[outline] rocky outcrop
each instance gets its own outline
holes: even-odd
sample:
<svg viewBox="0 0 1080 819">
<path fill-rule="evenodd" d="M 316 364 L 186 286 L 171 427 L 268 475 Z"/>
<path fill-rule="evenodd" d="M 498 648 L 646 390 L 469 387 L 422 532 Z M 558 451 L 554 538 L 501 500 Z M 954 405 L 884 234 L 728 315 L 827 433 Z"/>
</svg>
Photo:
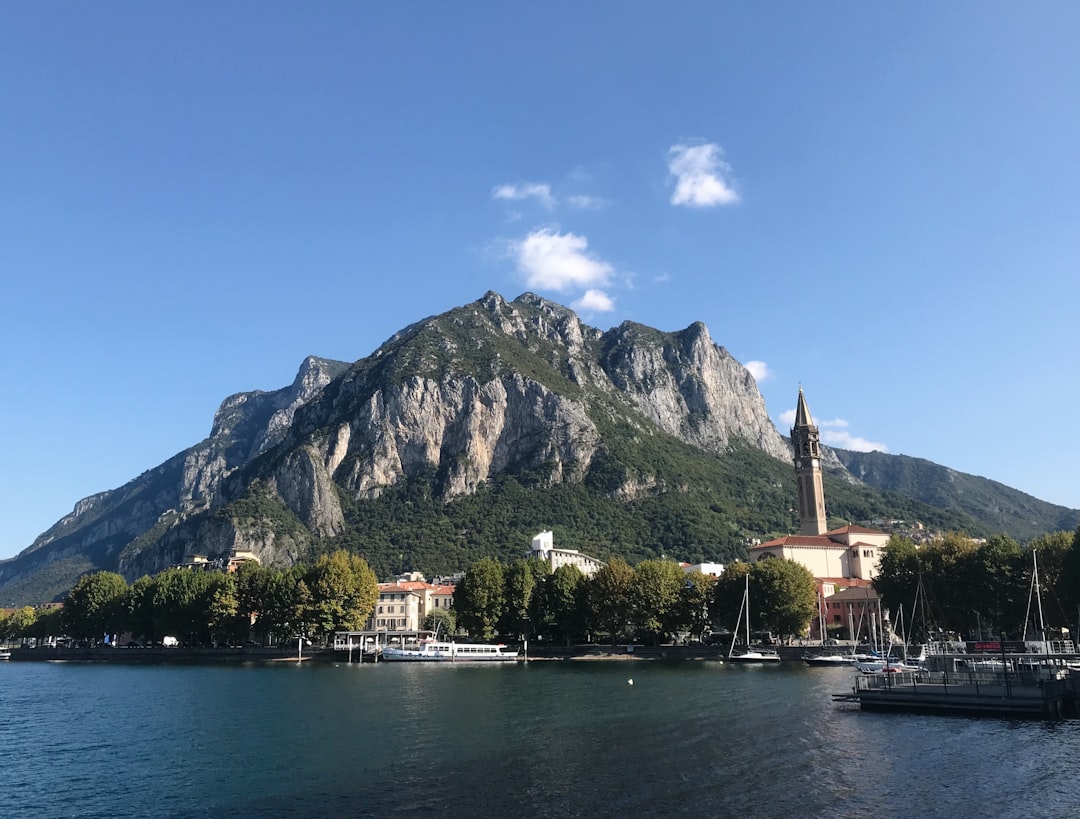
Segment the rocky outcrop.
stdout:
<svg viewBox="0 0 1080 819">
<path fill-rule="evenodd" d="M 787 461 L 790 449 L 772 425 L 752 376 L 698 324 L 670 334 L 628 322 L 605 333 L 582 323 L 573 311 L 529 293 L 509 302 L 492 291 L 476 302 L 409 325 L 355 365 L 308 357 L 290 386 L 276 391 L 238 393 L 222 401 L 207 439 L 119 489 L 89 497 L 19 557 L 0 565 L 0 580 L 73 554 L 91 554 L 95 565 L 134 575 L 161 569 L 195 552 L 218 557 L 237 547 L 252 549 L 267 563 L 293 560 L 309 539 L 331 537 L 346 529 L 341 497 L 370 498 L 411 475 L 434 474 L 438 493 L 448 499 L 474 492 L 481 483 L 509 470 L 528 470 L 551 483 L 581 481 L 604 446 L 602 423 L 617 422 L 649 433 L 666 434 L 721 457 L 736 440 Z M 611 489 L 614 496 L 630 498 L 653 487 L 652 476 L 640 473 Z"/>
</svg>

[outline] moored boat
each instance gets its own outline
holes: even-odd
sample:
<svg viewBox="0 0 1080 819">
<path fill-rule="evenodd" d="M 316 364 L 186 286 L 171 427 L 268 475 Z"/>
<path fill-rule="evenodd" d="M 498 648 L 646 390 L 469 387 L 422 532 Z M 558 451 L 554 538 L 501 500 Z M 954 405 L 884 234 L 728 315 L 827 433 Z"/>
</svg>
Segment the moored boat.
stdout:
<svg viewBox="0 0 1080 819">
<path fill-rule="evenodd" d="M 11 651 L 6 649 L 0 649 L 0 660 L 10 660 L 11 656 Z"/>
<path fill-rule="evenodd" d="M 485 662 L 514 661 L 518 659 L 518 650 L 509 648 L 504 644 L 476 644 L 447 641 L 425 640 L 413 646 L 383 646 L 380 655 L 381 661 L 470 662 Z"/>
</svg>

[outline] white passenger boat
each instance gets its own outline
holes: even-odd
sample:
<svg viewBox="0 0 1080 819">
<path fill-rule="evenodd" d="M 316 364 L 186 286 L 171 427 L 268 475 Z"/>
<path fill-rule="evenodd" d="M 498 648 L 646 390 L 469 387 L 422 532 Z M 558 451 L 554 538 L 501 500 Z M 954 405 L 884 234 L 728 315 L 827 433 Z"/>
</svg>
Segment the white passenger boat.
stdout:
<svg viewBox="0 0 1080 819">
<path fill-rule="evenodd" d="M 460 643 L 448 641 L 426 640 L 412 646 L 383 646 L 381 650 L 381 661 L 469 662 L 485 662 L 514 661 L 518 659 L 518 649 L 510 649 L 504 644 L 482 644 Z"/>
<path fill-rule="evenodd" d="M 0 660 L 8 660 L 11 658 L 11 654 L 10 650 L 4 649 L 0 649 Z"/>
</svg>

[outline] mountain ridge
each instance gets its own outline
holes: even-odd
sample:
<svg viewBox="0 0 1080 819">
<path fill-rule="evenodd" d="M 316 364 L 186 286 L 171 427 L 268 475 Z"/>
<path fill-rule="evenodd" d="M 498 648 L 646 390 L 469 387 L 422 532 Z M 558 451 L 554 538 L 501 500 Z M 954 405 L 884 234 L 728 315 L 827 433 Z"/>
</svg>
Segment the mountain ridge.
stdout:
<svg viewBox="0 0 1080 819">
<path fill-rule="evenodd" d="M 785 532 L 794 527 L 790 447 L 771 422 L 753 376 L 697 323 L 670 333 L 628 321 L 604 332 L 587 325 L 570 309 L 527 292 L 510 302 L 491 290 L 476 301 L 413 323 L 388 338 L 371 355 L 350 364 L 309 355 L 290 386 L 277 390 L 234 393 L 221 402 L 207 438 L 114 490 L 90 495 L 16 557 L 0 563 L 0 601 L 38 592 L 60 594 L 86 569 L 111 568 L 131 578 L 175 564 L 194 553 L 220 556 L 238 547 L 253 550 L 269 563 L 288 563 L 337 543 L 361 552 L 386 572 L 404 551 L 385 532 L 410 545 L 414 567 L 465 568 L 460 563 L 486 550 L 514 554 L 505 541 L 532 536 L 507 526 L 497 530 L 482 519 L 488 513 L 516 519 L 518 528 L 541 523 L 501 508 L 525 489 L 538 509 L 553 502 L 545 528 L 560 527 L 560 517 L 588 508 L 577 530 L 589 533 L 591 549 L 641 556 L 678 551 L 728 559 L 738 555 L 747 538 Z M 829 462 L 827 506 L 842 521 L 844 515 L 895 517 L 897 510 L 975 532 L 987 526 L 955 499 L 939 508 L 915 496 L 917 487 L 876 477 L 890 470 L 865 468 L 839 450 Z M 424 542 L 386 509 L 406 519 L 419 508 L 429 533 Z M 443 530 L 468 511 L 474 517 L 464 536 Z M 1031 507 L 1048 519 L 1068 520 L 1068 510 L 1048 505 Z M 579 542 L 576 530 L 562 529 L 562 543 Z M 844 457 L 867 477 L 854 477 Z M 993 519 L 1012 525 L 1008 514 Z"/>
</svg>

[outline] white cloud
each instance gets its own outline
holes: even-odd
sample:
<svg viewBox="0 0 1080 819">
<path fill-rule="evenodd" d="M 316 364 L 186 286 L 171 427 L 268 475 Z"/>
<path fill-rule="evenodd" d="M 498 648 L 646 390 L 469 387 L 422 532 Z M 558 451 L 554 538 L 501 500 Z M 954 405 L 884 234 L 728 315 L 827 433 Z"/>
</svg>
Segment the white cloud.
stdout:
<svg viewBox="0 0 1080 819">
<path fill-rule="evenodd" d="M 567 203 L 572 207 L 582 210 L 600 210 L 605 208 L 610 204 L 609 200 L 599 197 L 584 195 L 572 195 L 567 197 Z"/>
<path fill-rule="evenodd" d="M 615 307 L 613 299 L 609 295 L 602 291 L 597 289 L 588 289 L 582 297 L 572 303 L 571 306 L 575 310 L 587 312 L 608 312 L 613 311 Z"/>
<path fill-rule="evenodd" d="M 662 273 L 653 277 L 653 282 L 663 284 L 670 282 L 671 278 L 670 274 L 666 273 Z"/>
<path fill-rule="evenodd" d="M 753 360 L 755 361 L 747 361 L 744 365 L 754 378 L 756 382 L 761 382 L 769 378 L 772 374 L 766 362 Z"/>
<path fill-rule="evenodd" d="M 828 446 L 861 452 L 870 452 L 874 451 L 889 452 L 888 447 L 883 443 L 870 441 L 862 437 L 851 435 L 846 429 L 830 430 L 822 429 L 821 436 L 821 441 Z"/>
<path fill-rule="evenodd" d="M 889 450 L 886 444 L 872 441 L 852 434 L 848 431 L 849 423 L 846 419 L 836 418 L 817 422 L 822 442 L 828 446 L 861 452 L 881 451 L 887 454 Z M 779 417 L 780 423 L 789 428 L 795 423 L 796 409 L 791 409 L 782 413 Z"/>
<path fill-rule="evenodd" d="M 492 198 L 497 200 L 518 201 L 531 198 L 536 200 L 544 207 L 549 210 L 555 207 L 556 201 L 551 192 L 550 184 L 542 183 L 520 183 L 516 184 L 506 184 L 494 187 L 492 191 Z"/>
<path fill-rule="evenodd" d="M 614 272 L 613 266 L 588 252 L 588 242 L 586 238 L 572 233 L 559 233 L 556 229 L 544 228 L 530 232 L 524 239 L 511 243 L 511 252 L 516 259 L 519 272 L 523 274 L 528 286 L 535 289 L 549 289 L 562 292 L 575 288 L 592 288 L 606 285 Z"/>
<path fill-rule="evenodd" d="M 720 158 L 722 151 L 719 145 L 711 143 L 697 145 L 677 144 L 669 148 L 668 168 L 670 172 L 676 179 L 676 186 L 671 198 L 671 204 L 702 208 L 739 202 L 739 196 L 726 177 L 730 176 L 732 168 Z"/>
</svg>

